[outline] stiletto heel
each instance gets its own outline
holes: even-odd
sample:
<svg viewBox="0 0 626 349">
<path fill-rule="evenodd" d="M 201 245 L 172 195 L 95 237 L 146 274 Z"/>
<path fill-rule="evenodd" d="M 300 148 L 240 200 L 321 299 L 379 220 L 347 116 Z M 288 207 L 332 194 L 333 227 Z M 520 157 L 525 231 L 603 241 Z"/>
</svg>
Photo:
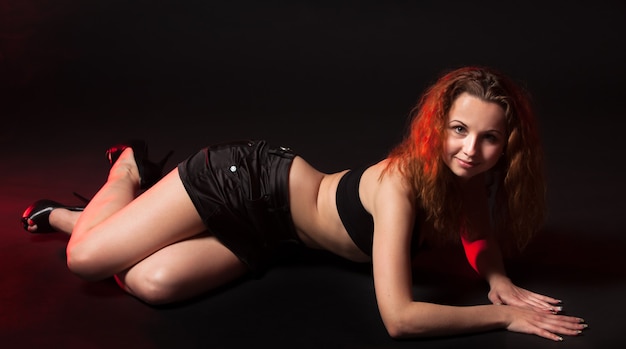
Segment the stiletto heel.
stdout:
<svg viewBox="0 0 626 349">
<path fill-rule="evenodd" d="M 88 203 L 92 200 L 86 198 L 86 197 L 83 196 L 76 192 L 73 192 L 73 195 L 85 203 L 85 205 L 90 204 Z"/>
<path fill-rule="evenodd" d="M 133 140 L 119 144 L 109 148 L 106 152 L 106 156 L 112 166 L 116 162 L 123 150 L 129 147 L 133 149 L 135 161 L 138 168 L 140 179 L 140 189 L 147 189 L 156 183 L 162 176 L 163 169 L 167 161 L 173 153 L 172 150 L 168 152 L 163 159 L 156 163 L 148 160 L 148 151 L 147 144 L 142 140 Z"/>
<path fill-rule="evenodd" d="M 63 208 L 72 211 L 83 211 L 85 206 L 67 206 L 51 200 L 45 199 L 41 199 L 32 204 L 23 212 L 21 220 L 24 229 L 32 233 L 48 233 L 57 231 L 49 224 L 49 215 L 54 209 Z M 37 230 L 32 232 L 27 229 L 32 225 L 37 225 Z M 34 224 L 29 224 L 31 222 Z"/>
</svg>

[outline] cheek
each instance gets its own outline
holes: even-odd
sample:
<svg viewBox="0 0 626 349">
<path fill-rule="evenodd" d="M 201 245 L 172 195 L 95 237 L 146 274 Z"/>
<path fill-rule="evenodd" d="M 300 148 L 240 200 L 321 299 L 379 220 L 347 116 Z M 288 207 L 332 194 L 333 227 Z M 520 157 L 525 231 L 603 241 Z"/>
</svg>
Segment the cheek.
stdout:
<svg viewBox="0 0 626 349">
<path fill-rule="evenodd" d="M 450 167 L 451 152 L 452 146 L 448 137 L 443 143 L 442 159 L 445 164 L 449 167 Z"/>
<path fill-rule="evenodd" d="M 491 147 L 487 147 L 487 149 L 485 149 L 483 153 L 485 161 L 491 164 L 493 164 L 497 163 L 497 162 L 501 156 L 503 150 L 503 146 L 493 146 Z"/>
<path fill-rule="evenodd" d="M 444 155 L 448 155 L 456 153 L 458 147 L 453 137 L 447 137 L 444 142 L 443 145 L 443 151 Z"/>
</svg>

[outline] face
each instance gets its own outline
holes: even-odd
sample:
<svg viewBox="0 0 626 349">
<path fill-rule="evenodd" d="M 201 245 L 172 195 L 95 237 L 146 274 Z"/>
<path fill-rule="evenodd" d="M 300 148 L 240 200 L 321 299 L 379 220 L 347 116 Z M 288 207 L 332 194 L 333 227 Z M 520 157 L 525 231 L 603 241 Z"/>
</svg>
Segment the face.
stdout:
<svg viewBox="0 0 626 349">
<path fill-rule="evenodd" d="M 497 104 L 484 101 L 467 93 L 462 93 L 453 103 L 449 111 L 444 146 L 444 161 L 456 176 L 465 180 L 491 169 L 499 160 L 506 144 L 506 131 L 504 110 Z"/>
</svg>

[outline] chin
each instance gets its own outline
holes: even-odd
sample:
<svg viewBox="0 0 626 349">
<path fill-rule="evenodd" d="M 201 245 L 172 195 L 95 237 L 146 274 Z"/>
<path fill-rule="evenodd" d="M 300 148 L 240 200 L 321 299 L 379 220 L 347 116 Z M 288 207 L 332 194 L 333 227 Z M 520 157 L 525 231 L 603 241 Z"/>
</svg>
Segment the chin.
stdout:
<svg viewBox="0 0 626 349">
<path fill-rule="evenodd" d="M 465 181 L 470 179 L 480 173 L 480 171 L 468 171 L 464 169 L 455 169 L 457 170 L 453 171 L 454 175 L 459 179 Z"/>
</svg>

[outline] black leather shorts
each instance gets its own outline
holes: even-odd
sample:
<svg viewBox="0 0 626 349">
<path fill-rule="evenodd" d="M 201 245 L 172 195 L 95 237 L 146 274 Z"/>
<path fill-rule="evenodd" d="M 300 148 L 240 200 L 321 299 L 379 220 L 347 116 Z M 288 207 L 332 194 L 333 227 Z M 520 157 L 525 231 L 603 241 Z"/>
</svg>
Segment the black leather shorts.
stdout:
<svg viewBox="0 0 626 349">
<path fill-rule="evenodd" d="M 261 272 L 265 270 L 277 247 L 283 242 L 298 242 L 297 234 L 291 217 L 289 201 L 289 171 L 295 156 L 291 150 L 283 147 L 275 148 L 269 147 L 265 141 L 239 141 L 214 145 L 202 149 L 179 164 L 178 168 L 181 179 L 185 188 L 209 232 L 213 234 L 231 251 L 254 272 Z"/>
</svg>

